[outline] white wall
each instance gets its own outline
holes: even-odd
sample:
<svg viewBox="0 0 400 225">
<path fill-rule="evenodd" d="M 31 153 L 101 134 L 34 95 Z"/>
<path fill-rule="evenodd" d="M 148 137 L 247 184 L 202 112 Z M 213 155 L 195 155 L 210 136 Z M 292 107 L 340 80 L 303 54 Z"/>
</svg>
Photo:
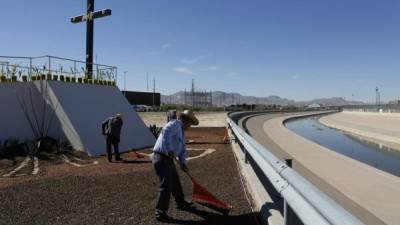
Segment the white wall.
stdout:
<svg viewBox="0 0 400 225">
<path fill-rule="evenodd" d="M 118 88 L 113 86 L 107 86 L 49 81 L 49 91 L 53 93 L 48 95 L 54 102 L 59 102 L 59 106 L 55 111 L 62 125 L 62 128 L 69 141 L 78 149 L 86 151 L 93 155 L 97 155 L 105 153 L 105 139 L 101 132 L 101 124 L 103 120 L 118 113 L 122 113 L 124 124 L 122 128 L 120 148 L 123 151 L 151 146 L 155 143 L 155 138 L 138 115 L 134 110 Z"/>
<path fill-rule="evenodd" d="M 9 83 L 0 83 L 0 139 L 3 143 L 7 138 L 17 138 L 23 141 L 33 139 L 33 134 L 29 126 L 28 120 L 25 117 L 17 100 L 17 93 L 22 89 L 22 85 L 15 84 Z"/>
<path fill-rule="evenodd" d="M 51 124 L 49 134 L 49 136 L 60 139 L 66 139 L 78 150 L 86 151 L 92 155 L 99 155 L 105 153 L 105 139 L 101 133 L 101 123 L 104 119 L 117 113 L 123 114 L 124 125 L 122 129 L 120 148 L 123 151 L 151 146 L 155 143 L 155 138 L 125 98 L 117 87 L 50 81 L 35 81 L 32 89 L 32 83 L 4 83 L 0 84 L 1 107 L 0 110 L 1 115 L 0 122 L 0 139 L 12 138 L 16 137 L 22 140 L 32 139 L 34 137 L 30 128 L 28 121 L 24 115 L 17 99 L 17 92 L 20 99 L 30 100 L 30 93 L 36 88 L 36 93 L 33 95 L 34 109 L 29 110 L 30 114 L 34 112 L 41 116 L 45 111 L 47 120 L 43 124 Z M 48 105 L 43 105 L 43 98 Z"/>
<path fill-rule="evenodd" d="M 37 87 L 32 83 L 19 83 L 16 82 L 12 83 L 0 83 L 0 94 L 1 98 L 0 103 L 0 140 L 4 141 L 10 138 L 16 138 L 22 141 L 31 140 L 35 139 L 34 130 L 38 133 L 41 132 L 45 132 L 44 135 L 48 134 L 49 136 L 61 139 L 65 139 L 63 133 L 60 129 L 60 124 L 51 106 L 44 101 Z M 45 89 L 42 85 L 38 84 L 38 87 Z"/>
</svg>

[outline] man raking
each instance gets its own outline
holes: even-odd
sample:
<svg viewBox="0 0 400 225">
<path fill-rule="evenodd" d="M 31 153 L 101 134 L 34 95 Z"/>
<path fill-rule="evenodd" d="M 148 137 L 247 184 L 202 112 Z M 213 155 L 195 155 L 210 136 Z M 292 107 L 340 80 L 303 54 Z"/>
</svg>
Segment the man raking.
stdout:
<svg viewBox="0 0 400 225">
<path fill-rule="evenodd" d="M 177 209 L 184 210 L 190 210 L 193 203 L 185 201 L 183 192 L 179 177 L 174 164 L 174 157 L 178 157 L 181 168 L 183 171 L 188 172 L 187 161 L 186 162 L 187 154 L 186 143 L 183 131 L 189 129 L 191 125 L 197 125 L 200 123 L 191 110 L 186 110 L 179 114 L 177 119 L 170 120 L 163 128 L 157 140 L 153 150 L 153 162 L 155 170 L 160 182 L 160 188 L 156 208 L 156 219 L 160 221 L 165 221 L 169 219 L 167 213 L 169 205 L 170 195 L 172 194 L 176 200 Z"/>
</svg>

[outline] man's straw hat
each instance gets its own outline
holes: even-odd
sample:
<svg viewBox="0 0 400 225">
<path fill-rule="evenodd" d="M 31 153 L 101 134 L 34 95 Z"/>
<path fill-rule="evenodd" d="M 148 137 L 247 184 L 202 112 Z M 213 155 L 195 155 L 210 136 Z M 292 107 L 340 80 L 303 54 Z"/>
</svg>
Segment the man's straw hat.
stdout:
<svg viewBox="0 0 400 225">
<path fill-rule="evenodd" d="M 196 117 L 192 111 L 190 110 L 184 110 L 181 114 L 185 116 L 185 117 L 189 119 L 189 120 L 192 125 L 198 125 L 199 123 L 198 119 Z"/>
<path fill-rule="evenodd" d="M 122 114 L 118 113 L 116 114 L 116 118 L 121 119 L 122 119 Z"/>
</svg>

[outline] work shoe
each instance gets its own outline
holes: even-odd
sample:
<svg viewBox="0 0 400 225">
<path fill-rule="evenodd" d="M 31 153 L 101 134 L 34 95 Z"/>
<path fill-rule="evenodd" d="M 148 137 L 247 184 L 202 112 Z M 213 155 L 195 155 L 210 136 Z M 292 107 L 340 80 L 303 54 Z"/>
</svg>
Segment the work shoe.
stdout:
<svg viewBox="0 0 400 225">
<path fill-rule="evenodd" d="M 119 157 L 115 159 L 117 160 L 115 161 L 123 161 L 123 159 Z"/>
<path fill-rule="evenodd" d="M 177 207 L 175 207 L 179 210 L 190 210 L 194 209 L 193 202 L 184 201 L 181 203 L 177 204 Z"/>
<path fill-rule="evenodd" d="M 160 222 L 168 222 L 172 220 L 171 216 L 170 218 L 166 213 L 156 213 L 156 220 Z"/>
</svg>

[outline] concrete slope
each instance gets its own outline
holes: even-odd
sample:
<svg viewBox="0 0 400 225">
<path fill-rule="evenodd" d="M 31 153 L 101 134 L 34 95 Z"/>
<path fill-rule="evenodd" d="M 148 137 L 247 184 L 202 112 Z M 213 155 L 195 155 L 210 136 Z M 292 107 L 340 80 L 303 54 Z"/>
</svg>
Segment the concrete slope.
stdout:
<svg viewBox="0 0 400 225">
<path fill-rule="evenodd" d="M 79 150 L 86 151 L 92 155 L 99 155 L 105 153 L 105 139 L 101 132 L 101 124 L 103 120 L 118 113 L 122 113 L 124 124 L 122 130 L 120 148 L 123 151 L 151 146 L 155 143 L 155 138 L 138 115 L 133 109 L 117 87 L 74 83 L 68 83 L 52 81 L 47 81 L 48 85 L 46 99 L 55 109 L 57 117 L 61 124 L 61 128 L 70 143 Z"/>
<path fill-rule="evenodd" d="M 31 129 L 29 124 L 27 118 L 25 117 L 17 98 L 17 93 L 22 90 L 22 85 L 12 85 L 12 83 L 0 83 L 0 94 L 1 98 L 0 115 L 1 115 L 0 120 L 0 141 L 4 142 L 6 139 L 19 137 L 18 138 L 23 141 L 32 139 L 34 136 Z"/>
<path fill-rule="evenodd" d="M 284 127 L 283 121 L 293 116 L 285 116 L 283 117 L 273 118 L 264 123 L 264 130 L 277 145 L 286 151 L 286 153 L 296 160 L 313 173 L 354 202 L 368 211 L 387 224 L 397 224 L 400 220 L 400 178 L 376 169 L 365 164 L 344 156 L 303 138 Z"/>
<path fill-rule="evenodd" d="M 35 139 L 39 136 L 38 133 L 48 134 L 50 136 L 61 139 L 64 139 L 64 135 L 60 128 L 61 126 L 54 113 L 53 107 L 44 100 L 40 91 L 41 90 L 45 90 L 45 83 L 27 83 L 14 82 L 10 83 L 0 83 L 0 105 L 1 103 L 0 110 L 0 140 L 3 142 L 8 139 L 17 139 L 22 142 Z"/>
<path fill-rule="evenodd" d="M 400 150 L 400 115 L 393 113 L 380 114 L 378 113 L 349 112 L 342 112 L 340 113 L 334 114 L 327 116 L 321 117 L 319 121 L 327 126 L 338 129 L 361 136 L 379 144 L 385 145 L 391 148 Z"/>
</svg>

